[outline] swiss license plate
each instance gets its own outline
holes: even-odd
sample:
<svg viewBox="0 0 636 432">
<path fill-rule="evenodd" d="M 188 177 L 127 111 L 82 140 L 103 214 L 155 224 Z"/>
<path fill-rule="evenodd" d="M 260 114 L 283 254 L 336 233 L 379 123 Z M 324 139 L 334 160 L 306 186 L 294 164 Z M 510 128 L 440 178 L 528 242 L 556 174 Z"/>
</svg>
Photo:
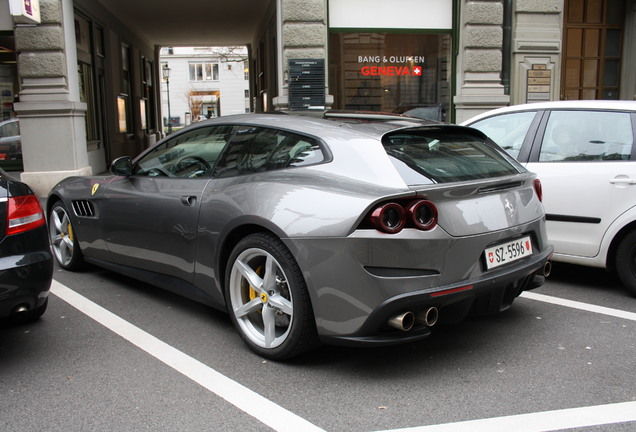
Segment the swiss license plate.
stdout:
<svg viewBox="0 0 636 432">
<path fill-rule="evenodd" d="M 487 269 L 491 269 L 507 263 L 515 261 L 529 256 L 533 254 L 532 245 L 530 237 L 526 236 L 509 242 L 500 244 L 486 249 L 484 253 L 485 255 L 486 265 Z"/>
</svg>

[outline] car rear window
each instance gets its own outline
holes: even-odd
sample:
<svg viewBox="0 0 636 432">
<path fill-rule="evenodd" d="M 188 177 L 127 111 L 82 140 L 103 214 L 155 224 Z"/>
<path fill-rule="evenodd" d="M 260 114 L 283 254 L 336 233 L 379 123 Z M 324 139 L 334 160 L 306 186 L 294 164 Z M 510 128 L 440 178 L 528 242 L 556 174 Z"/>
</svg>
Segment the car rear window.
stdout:
<svg viewBox="0 0 636 432">
<path fill-rule="evenodd" d="M 421 129 L 414 129 L 402 130 L 385 135 L 382 140 L 384 148 L 406 183 L 410 185 L 455 182 L 506 176 L 516 174 L 521 171 L 521 167 L 501 150 L 478 136 L 453 128 L 431 128 Z"/>
</svg>

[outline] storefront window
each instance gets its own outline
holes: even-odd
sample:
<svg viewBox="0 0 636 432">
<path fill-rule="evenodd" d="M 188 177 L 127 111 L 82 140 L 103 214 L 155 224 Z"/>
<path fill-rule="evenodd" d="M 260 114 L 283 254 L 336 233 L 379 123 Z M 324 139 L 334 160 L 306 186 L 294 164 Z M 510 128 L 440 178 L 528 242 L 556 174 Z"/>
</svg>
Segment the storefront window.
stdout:
<svg viewBox="0 0 636 432">
<path fill-rule="evenodd" d="M 334 109 L 392 112 L 397 112 L 419 117 L 445 121 L 449 120 L 451 93 L 451 34 L 360 33 L 347 33 L 330 33 L 330 90 L 334 97 Z"/>
<path fill-rule="evenodd" d="M 74 17 L 75 38 L 77 49 L 77 56 L 78 62 L 77 67 L 79 91 L 79 101 L 86 103 L 87 108 L 85 120 L 87 147 L 89 151 L 98 150 L 101 144 L 101 129 L 98 101 L 98 94 L 97 87 L 95 83 L 95 66 L 96 62 L 94 54 L 94 27 L 92 22 L 84 16 L 76 13 Z M 99 37 L 104 35 L 97 33 L 98 39 L 97 44 L 101 43 Z"/>
</svg>

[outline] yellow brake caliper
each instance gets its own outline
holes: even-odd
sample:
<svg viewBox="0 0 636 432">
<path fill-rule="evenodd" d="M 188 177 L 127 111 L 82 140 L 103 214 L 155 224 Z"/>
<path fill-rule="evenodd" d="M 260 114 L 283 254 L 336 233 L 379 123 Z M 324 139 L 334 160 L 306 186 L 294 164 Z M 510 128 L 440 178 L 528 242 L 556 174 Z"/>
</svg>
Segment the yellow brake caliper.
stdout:
<svg viewBox="0 0 636 432">
<path fill-rule="evenodd" d="M 258 292 L 250 285 L 249 288 L 249 299 L 250 301 L 254 299 L 259 296 Z M 256 270 L 256 274 L 262 277 L 263 275 L 263 270 L 264 270 L 263 266 L 259 266 Z M 262 310 L 258 312 L 262 313 Z"/>
</svg>

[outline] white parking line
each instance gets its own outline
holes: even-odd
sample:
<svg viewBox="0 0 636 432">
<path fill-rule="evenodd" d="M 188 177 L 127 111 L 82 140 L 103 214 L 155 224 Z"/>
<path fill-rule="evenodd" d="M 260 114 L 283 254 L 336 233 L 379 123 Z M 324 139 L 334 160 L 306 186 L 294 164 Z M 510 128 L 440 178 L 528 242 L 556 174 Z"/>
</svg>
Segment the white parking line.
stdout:
<svg viewBox="0 0 636 432">
<path fill-rule="evenodd" d="M 325 431 L 306 420 L 283 408 L 142 330 L 58 282 L 54 280 L 51 287 L 51 292 L 83 313 L 172 368 L 276 431 L 303 432 Z M 586 427 L 617 423 L 636 422 L 636 401 L 620 403 L 534 413 L 435 425 L 389 430 L 383 432 L 505 432 L 513 430 L 517 432 L 545 432 L 578 427 Z M 526 298 L 617 317 L 636 321 L 636 314 L 529 292 L 521 295 Z"/>
<path fill-rule="evenodd" d="M 51 287 L 51 292 L 83 313 L 164 363 L 253 417 L 276 431 L 287 431 L 291 432 L 306 431 L 324 431 L 311 423 L 274 403 L 189 356 L 133 325 L 77 293 L 69 288 L 54 280 Z"/>
<path fill-rule="evenodd" d="M 384 432 L 511 432 L 542 432 L 609 424 L 636 421 L 636 401 L 630 402 L 560 410 L 541 412 L 503 417 L 419 427 L 399 429 Z"/>
<path fill-rule="evenodd" d="M 636 313 L 629 312 L 595 305 L 591 304 L 568 300 L 536 293 L 532 292 L 525 292 L 520 295 L 526 298 L 553 304 L 596 313 L 629 320 L 636 321 Z"/>
</svg>

